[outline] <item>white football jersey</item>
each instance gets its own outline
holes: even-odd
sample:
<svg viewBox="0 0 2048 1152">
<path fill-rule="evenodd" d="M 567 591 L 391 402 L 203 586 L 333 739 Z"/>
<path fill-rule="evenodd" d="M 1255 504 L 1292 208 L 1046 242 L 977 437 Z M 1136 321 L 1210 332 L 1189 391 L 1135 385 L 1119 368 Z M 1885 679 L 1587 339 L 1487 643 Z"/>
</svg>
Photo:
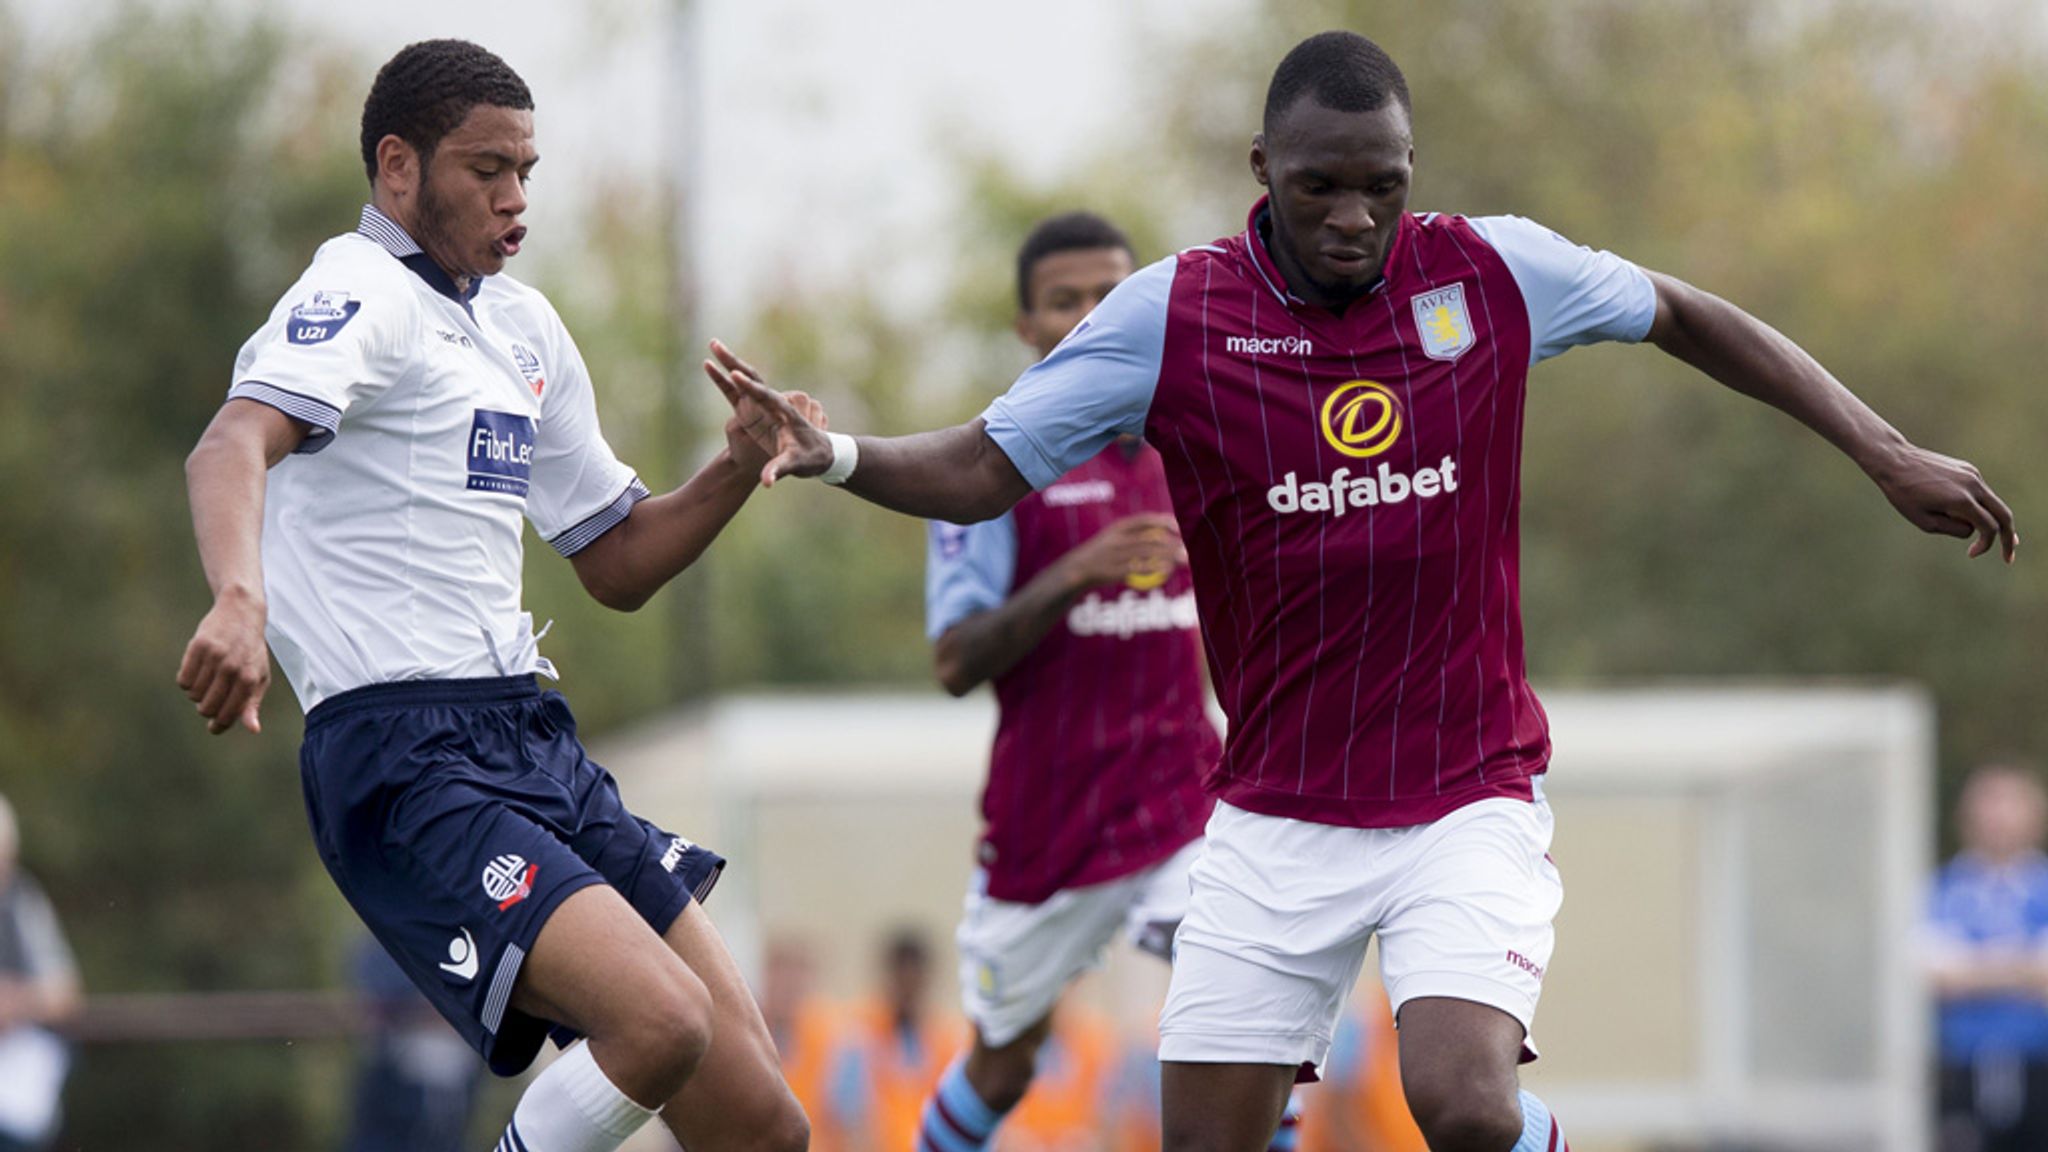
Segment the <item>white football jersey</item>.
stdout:
<svg viewBox="0 0 2048 1152">
<path fill-rule="evenodd" d="M 464 297 L 400 227 L 370 206 L 357 232 L 330 239 L 237 357 L 230 396 L 266 403 L 313 427 L 302 446 L 268 474 L 262 545 L 271 647 L 306 710 L 339 691 L 401 680 L 491 677 L 554 670 L 539 654 L 531 616 L 521 609 L 522 515 L 563 555 L 571 555 L 623 520 L 647 490 L 602 438 L 585 363 L 557 314 L 542 294 L 504 275 L 485 277 Z"/>
</svg>

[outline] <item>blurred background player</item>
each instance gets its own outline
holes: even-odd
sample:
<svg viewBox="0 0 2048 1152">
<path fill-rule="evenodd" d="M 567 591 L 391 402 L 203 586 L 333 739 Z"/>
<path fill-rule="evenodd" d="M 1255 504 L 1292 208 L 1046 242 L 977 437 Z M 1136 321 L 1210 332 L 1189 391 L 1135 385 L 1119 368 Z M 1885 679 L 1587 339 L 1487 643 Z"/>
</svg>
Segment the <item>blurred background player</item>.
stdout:
<svg viewBox="0 0 2048 1152">
<path fill-rule="evenodd" d="M 1185 907 L 1188 871 L 1212 805 L 1200 781 L 1222 750 L 1207 710 L 1194 598 L 1157 450 L 1127 435 L 997 518 L 974 525 L 931 524 L 927 564 L 927 624 L 938 680 L 955 697 L 993 681 L 1000 716 L 981 806 L 984 830 L 958 936 L 963 1001 L 974 1032 L 968 1056 L 950 1070 L 924 1114 L 921 1152 L 966 1152 L 984 1146 L 1030 1088 L 1061 994 L 1073 979 L 1096 963 L 1119 929 L 1137 946 L 1165 959 Z M 1136 267 L 1126 235 L 1100 216 L 1076 211 L 1039 222 L 1016 254 L 1017 335 L 1043 359 Z M 1071 1061 L 1083 1043 L 1077 1034 L 1061 1057 Z"/>
<path fill-rule="evenodd" d="M 1163 1145 L 1173 1152 L 1261 1148 L 1284 1111 L 1292 1083 L 1321 1066 L 1372 937 L 1399 1023 L 1404 1093 L 1434 1152 L 1551 1152 L 1566 1145 L 1558 1119 L 1519 1083 L 1562 896 L 1541 780 L 1551 757 L 1546 720 L 1527 681 L 1518 603 L 1520 446 L 1528 369 L 1581 343 L 1648 341 L 1734 390 L 1783 409 L 1858 463 L 1896 510 L 1924 531 L 1973 539 L 1968 555 L 2017 550 L 2011 511 L 1971 465 L 1913 445 L 1785 336 L 1717 297 L 1514 217 L 1470 218 L 1406 210 L 1416 157 L 1407 84 L 1391 57 L 1362 35 L 1332 30 L 1298 43 L 1276 67 L 1248 164 L 1267 195 L 1252 206 L 1243 232 L 1183 252 L 1131 276 L 1076 331 L 974 422 L 908 437 L 859 439 L 814 428 L 722 343 L 706 369 L 739 412 L 769 410 L 776 426 L 763 478 L 810 474 L 901 513 L 966 522 L 993 517 L 1092 458 L 1118 436 L 1142 434 L 1166 454 L 1176 517 L 1188 549 L 1231 742 L 1209 783 L 1220 798 L 1195 869 L 1161 1025 Z"/>
<path fill-rule="evenodd" d="M 2044 828 L 2048 828 L 2048 800 L 2038 773 L 2030 767 L 1998 763 L 1972 771 L 1960 792 L 1955 819 L 1961 849 L 1936 875 L 1931 898 L 1929 976 L 1938 1005 L 1938 1098 L 1941 1152 L 2018 1152 L 2048 1148 L 2048 859 L 2043 856 Z"/>
<path fill-rule="evenodd" d="M 832 1134 L 846 1152 L 900 1152 L 917 1142 L 922 1105 L 961 1046 L 957 1021 L 930 1011 L 932 963 L 930 944 L 921 929 L 902 927 L 889 934 L 879 958 L 877 995 L 853 1009 L 832 1062 L 827 1090 L 829 1105 L 822 1127 Z"/>
<path fill-rule="evenodd" d="M 56 1132 L 62 1089 L 69 1062 L 66 1046 L 51 1030 L 76 1014 L 81 1002 L 80 983 L 75 962 L 53 908 L 37 882 L 19 865 L 19 831 L 13 807 L 0 795 L 0 1152 L 27 1152 L 45 1147 Z"/>
</svg>

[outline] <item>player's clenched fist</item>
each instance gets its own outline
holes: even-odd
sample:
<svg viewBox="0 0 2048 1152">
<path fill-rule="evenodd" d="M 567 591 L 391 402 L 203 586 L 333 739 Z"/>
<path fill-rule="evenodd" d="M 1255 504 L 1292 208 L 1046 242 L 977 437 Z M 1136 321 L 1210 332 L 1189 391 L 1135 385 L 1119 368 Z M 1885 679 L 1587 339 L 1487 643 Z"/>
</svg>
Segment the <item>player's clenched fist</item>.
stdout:
<svg viewBox="0 0 2048 1152">
<path fill-rule="evenodd" d="M 269 681 L 269 657 L 264 634 L 265 605 L 247 594 L 231 589 L 224 592 L 199 625 L 184 654 L 177 681 L 215 735 L 224 732 L 238 721 L 251 732 L 260 732 L 259 708 Z"/>
<path fill-rule="evenodd" d="M 1101 585 L 1163 577 L 1188 562 L 1185 548 L 1172 517 L 1156 513 L 1130 516 L 1112 523 L 1058 561 L 1066 569 L 1076 592 Z"/>
</svg>

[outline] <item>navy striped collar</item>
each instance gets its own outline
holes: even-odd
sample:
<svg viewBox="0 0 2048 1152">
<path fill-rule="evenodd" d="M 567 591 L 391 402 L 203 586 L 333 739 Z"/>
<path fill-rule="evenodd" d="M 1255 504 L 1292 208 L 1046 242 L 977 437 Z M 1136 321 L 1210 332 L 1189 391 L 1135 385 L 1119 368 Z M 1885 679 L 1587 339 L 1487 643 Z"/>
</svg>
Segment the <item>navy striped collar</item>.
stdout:
<svg viewBox="0 0 2048 1152">
<path fill-rule="evenodd" d="M 357 232 L 377 243 L 411 270 L 438 292 L 468 309 L 471 301 L 480 289 L 483 277 L 474 278 L 466 291 L 460 290 L 451 276 L 427 255 L 403 227 L 372 205 L 366 204 L 362 208 Z"/>
<path fill-rule="evenodd" d="M 361 211 L 358 233 L 376 241 L 392 255 L 399 258 L 420 253 L 423 251 L 403 227 L 372 205 L 366 204 Z"/>
</svg>

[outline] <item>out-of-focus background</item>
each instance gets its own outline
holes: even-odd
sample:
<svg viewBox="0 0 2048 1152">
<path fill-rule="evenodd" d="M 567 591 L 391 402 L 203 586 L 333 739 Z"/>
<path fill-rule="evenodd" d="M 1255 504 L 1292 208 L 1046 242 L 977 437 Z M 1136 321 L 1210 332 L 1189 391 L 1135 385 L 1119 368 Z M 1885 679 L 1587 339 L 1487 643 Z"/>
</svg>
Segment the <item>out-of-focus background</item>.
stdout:
<svg viewBox="0 0 2048 1152">
<path fill-rule="evenodd" d="M 357 927 L 310 850 L 295 774 L 299 711 L 280 682 L 260 736 L 207 737 L 170 680 L 207 595 L 191 545 L 180 463 L 224 394 L 231 357 L 324 238 L 350 228 L 365 194 L 355 124 L 375 66 L 408 41 L 447 34 L 481 41 L 523 72 L 539 103 L 532 237 L 514 272 L 552 295 L 591 364 L 610 441 L 654 485 L 676 482 L 715 448 L 720 407 L 694 365 L 708 334 L 732 341 L 781 384 L 819 394 L 840 428 L 907 433 L 970 417 L 1029 361 L 1012 335 L 1012 251 L 1039 215 L 1088 206 L 1123 224 L 1148 259 L 1240 229 L 1256 190 L 1244 162 L 1272 65 L 1302 35 L 1342 26 L 1377 38 L 1405 68 L 1415 100 L 1416 209 L 1521 214 L 1724 294 L 1790 333 L 1916 441 L 1976 461 L 2030 530 L 2048 508 L 2042 344 L 2048 289 L 2048 9 L 2027 0 L 1921 2 L 1216 0 L 857 5 L 788 0 L 399 3 L 0 0 L 0 740 L 0 788 L 19 813 L 21 858 L 66 929 L 82 982 L 59 1148 L 339 1149 L 360 1110 Z M 2048 571 L 2037 559 L 2008 569 L 1906 527 L 1850 464 L 1792 423 L 1641 349 L 1595 348 L 1536 369 L 1524 460 L 1523 577 L 1530 668 L 1558 707 L 1558 852 L 1571 892 L 1544 1014 L 1546 1092 L 1594 1119 L 1580 1148 L 1876 1147 L 1854 1133 L 1914 1125 L 1892 1148 L 1932 1147 L 1937 1051 L 1915 924 L 1930 868 L 1956 844 L 1943 817 L 1970 767 L 2048 755 Z M 526 594 L 588 737 L 650 813 L 737 859 L 711 909 L 756 980 L 774 955 L 808 954 L 820 997 L 847 1004 L 872 989 L 888 932 L 907 925 L 931 941 L 933 1012 L 954 1003 L 948 935 L 967 876 L 990 710 L 937 693 L 922 632 L 923 526 L 806 484 L 761 493 L 701 564 L 636 616 L 599 609 L 547 548 L 531 548 Z M 1082 991 L 1141 1058 L 1164 974 L 1122 959 Z M 484 1146 L 513 1090 L 487 1085 L 470 1144 Z"/>
</svg>

